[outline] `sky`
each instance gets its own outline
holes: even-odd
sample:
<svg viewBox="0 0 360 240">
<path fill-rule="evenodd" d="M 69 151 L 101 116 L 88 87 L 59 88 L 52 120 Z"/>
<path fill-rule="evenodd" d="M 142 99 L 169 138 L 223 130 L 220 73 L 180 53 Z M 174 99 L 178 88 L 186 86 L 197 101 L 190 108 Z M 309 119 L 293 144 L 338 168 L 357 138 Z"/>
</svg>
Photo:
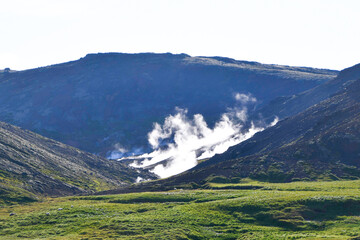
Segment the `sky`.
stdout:
<svg viewBox="0 0 360 240">
<path fill-rule="evenodd" d="M 186 53 L 192 56 L 220 56 L 264 63 L 323 68 L 339 70 L 360 63 L 360 1 L 356 0 L 30 0 L 0 0 L 0 70 L 8 67 L 15 70 L 24 70 L 79 59 L 89 53 L 106 52 L 123 52 L 127 53 L 150 52 L 162 53 L 166 52 L 177 53 Z"/>
</svg>

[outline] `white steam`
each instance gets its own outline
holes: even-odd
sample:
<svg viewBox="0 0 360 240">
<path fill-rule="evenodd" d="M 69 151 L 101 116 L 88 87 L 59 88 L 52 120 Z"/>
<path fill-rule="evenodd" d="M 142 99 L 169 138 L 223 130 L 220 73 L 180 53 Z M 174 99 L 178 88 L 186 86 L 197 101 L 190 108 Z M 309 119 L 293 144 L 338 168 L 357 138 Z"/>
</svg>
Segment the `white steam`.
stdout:
<svg viewBox="0 0 360 240">
<path fill-rule="evenodd" d="M 114 146 L 115 149 L 114 150 L 107 154 L 107 158 L 112 160 L 117 159 L 121 159 L 127 157 L 136 156 L 142 154 L 143 154 L 143 150 L 140 146 L 140 148 L 131 148 L 130 150 L 124 147 L 118 143 L 117 142 Z"/>
<path fill-rule="evenodd" d="M 124 147 L 122 146 L 118 143 L 117 142 L 114 146 L 115 150 L 112 151 L 109 156 L 106 157 L 109 159 L 118 159 L 123 157 L 126 152 L 128 152 L 128 150 Z"/>
<path fill-rule="evenodd" d="M 131 164 L 131 166 L 141 168 L 152 168 L 151 171 L 163 178 L 178 174 L 196 166 L 199 160 L 209 158 L 217 154 L 223 153 L 230 147 L 240 143 L 250 138 L 257 132 L 264 130 L 262 127 L 257 127 L 251 122 L 251 127 L 247 129 L 243 128 L 247 118 L 247 110 L 245 106 L 240 109 L 236 108 L 230 109 L 228 113 L 223 114 L 220 119 L 212 129 L 208 127 L 202 115 L 196 113 L 191 120 L 187 116 L 187 110 L 177 108 L 177 114 L 166 117 L 163 126 L 155 122 L 153 130 L 148 135 L 148 141 L 154 150 L 153 152 L 145 154 L 135 157 L 136 161 Z M 243 104 L 256 101 L 256 99 L 250 95 L 240 94 L 235 94 L 235 99 Z M 275 119 L 271 126 L 275 125 L 279 119 Z"/>
<path fill-rule="evenodd" d="M 243 104 L 247 104 L 249 102 L 255 102 L 258 100 L 250 94 L 246 95 L 247 94 L 236 93 L 235 95 L 235 99 Z"/>
</svg>

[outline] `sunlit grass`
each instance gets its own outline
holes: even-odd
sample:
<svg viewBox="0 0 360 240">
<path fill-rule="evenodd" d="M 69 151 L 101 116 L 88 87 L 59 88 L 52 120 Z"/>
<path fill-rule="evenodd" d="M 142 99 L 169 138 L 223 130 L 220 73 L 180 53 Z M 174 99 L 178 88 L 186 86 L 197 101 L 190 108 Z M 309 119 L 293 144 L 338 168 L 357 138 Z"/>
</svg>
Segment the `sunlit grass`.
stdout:
<svg viewBox="0 0 360 240">
<path fill-rule="evenodd" d="M 255 182 L 248 179 L 237 184 L 220 184 L 210 183 L 211 187 L 216 188 L 244 185 L 255 185 L 263 188 L 252 190 L 225 189 L 209 190 L 177 190 L 166 192 L 121 194 L 117 195 L 72 197 L 47 199 L 40 202 L 0 207 L 0 239 L 144 239 L 349 239 L 360 236 L 360 181 L 313 182 L 269 183 Z M 13 216 L 9 216 L 10 213 L 17 213 Z"/>
</svg>

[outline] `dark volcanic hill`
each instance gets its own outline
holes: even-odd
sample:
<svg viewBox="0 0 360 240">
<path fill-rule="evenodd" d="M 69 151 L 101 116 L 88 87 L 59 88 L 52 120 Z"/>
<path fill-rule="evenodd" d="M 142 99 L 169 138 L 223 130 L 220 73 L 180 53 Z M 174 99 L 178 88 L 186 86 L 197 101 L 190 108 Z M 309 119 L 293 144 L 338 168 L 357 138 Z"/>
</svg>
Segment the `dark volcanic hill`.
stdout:
<svg viewBox="0 0 360 240">
<path fill-rule="evenodd" d="M 166 54 L 130 54 L 109 53 L 105 54 L 90 54 L 79 60 L 51 66 L 23 71 L 0 71 L 0 120 L 34 131 L 40 134 L 93 153 L 99 153 L 104 156 L 108 150 L 113 150 L 114 143 L 119 143 L 128 148 L 147 145 L 146 135 L 152 128 L 154 122 L 162 122 L 165 116 L 173 112 L 175 107 L 188 108 L 189 114 L 202 113 L 210 125 L 214 123 L 227 108 L 234 106 L 234 93 L 250 93 L 258 99 L 259 105 L 264 105 L 276 97 L 296 94 L 312 88 L 335 77 L 336 71 L 273 65 L 266 65 L 254 62 L 237 61 L 232 59 L 216 57 L 193 57 L 183 54 L 178 55 Z"/>
<path fill-rule="evenodd" d="M 55 196 L 85 193 L 114 188 L 135 182 L 139 175 L 144 178 L 153 178 L 154 176 L 145 171 L 141 171 L 130 168 L 118 162 L 105 159 L 41 136 L 26 130 L 21 129 L 12 125 L 0 122 L 0 200 L 4 200 L 16 192 L 23 193 L 33 193 L 38 195 Z"/>
<path fill-rule="evenodd" d="M 168 189 L 190 183 L 205 183 L 210 176 L 223 176 L 222 181 L 230 181 L 235 178 L 244 178 L 248 177 L 261 180 L 282 182 L 304 179 L 308 180 L 325 179 L 360 179 L 360 64 L 342 71 L 336 81 L 340 82 L 338 92 L 327 99 L 294 116 L 284 119 L 274 126 L 256 134 L 250 139 L 230 148 L 226 152 L 201 163 L 191 170 L 173 177 L 154 182 L 144 183 L 134 187 L 131 191 L 136 191 L 160 189 Z M 129 189 L 123 189 L 116 192 L 129 191 Z"/>
</svg>

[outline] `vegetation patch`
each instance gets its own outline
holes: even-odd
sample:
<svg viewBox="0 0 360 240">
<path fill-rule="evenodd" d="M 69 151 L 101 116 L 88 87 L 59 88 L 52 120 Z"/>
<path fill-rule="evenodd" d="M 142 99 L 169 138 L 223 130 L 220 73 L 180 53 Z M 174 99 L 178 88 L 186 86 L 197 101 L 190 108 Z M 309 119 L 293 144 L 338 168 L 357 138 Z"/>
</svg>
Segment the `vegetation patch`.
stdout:
<svg viewBox="0 0 360 240">
<path fill-rule="evenodd" d="M 300 182 L 284 183 L 269 183 L 244 179 L 237 183 L 207 183 L 213 190 L 184 190 L 180 189 L 164 192 L 151 192 L 96 196 L 69 197 L 46 199 L 40 200 L 36 203 L 25 203 L 0 207 L 0 239 L 155 239 L 356 239 L 360 234 L 360 197 L 359 180 L 347 181 Z M 222 189 L 226 187 L 251 186 L 262 187 L 258 189 Z"/>
</svg>

